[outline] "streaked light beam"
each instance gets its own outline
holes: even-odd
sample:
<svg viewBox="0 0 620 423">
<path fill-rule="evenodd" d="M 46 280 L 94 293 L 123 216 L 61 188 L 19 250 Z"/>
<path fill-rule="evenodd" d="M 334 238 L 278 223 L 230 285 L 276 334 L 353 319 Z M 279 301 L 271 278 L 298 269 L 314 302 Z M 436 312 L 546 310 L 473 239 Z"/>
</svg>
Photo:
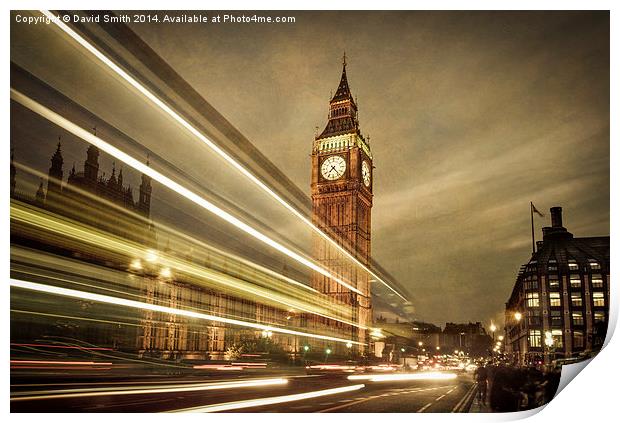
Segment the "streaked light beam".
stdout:
<svg viewBox="0 0 620 423">
<path fill-rule="evenodd" d="M 366 386 L 362 384 L 355 385 L 297 394 L 283 396 L 263 398 L 210 405 L 199 407 L 195 407 L 177 410 L 173 412 L 203 412 L 207 413 L 234 410 L 283 403 L 308 399 L 337 394 L 359 390 Z"/>
<path fill-rule="evenodd" d="M 363 293 L 315 263 L 274 240 L 195 193 L 131 156 L 58 114 L 11 87 L 11 99 L 78 137 L 102 150 L 140 172 L 150 177 L 180 195 L 184 197 L 236 227 L 244 232 L 315 271 L 333 280 L 339 284 L 359 294 Z"/>
<path fill-rule="evenodd" d="M 393 288 L 378 275 L 348 252 L 330 237 L 313 224 L 310 220 L 282 198 L 267 185 L 236 161 L 222 149 L 161 100 L 144 86 L 95 47 L 60 20 L 48 11 L 43 10 L 39 11 L 49 18 L 63 31 L 128 83 L 145 96 L 149 100 L 172 118 L 210 148 L 234 168 L 273 198 L 349 259 L 370 274 L 406 302 L 406 298 Z M 362 293 L 348 286 L 348 288 L 362 295 Z"/>
<path fill-rule="evenodd" d="M 255 329 L 308 337 L 344 343 L 350 342 L 359 345 L 366 345 L 363 343 L 346 339 L 298 331 L 228 318 L 196 312 L 188 310 L 174 308 L 132 300 L 88 292 L 30 282 L 14 279 L 10 279 L 10 285 L 14 287 L 48 293 L 58 295 L 84 299 L 127 307 L 154 311 L 212 321 L 253 328 Z"/>
</svg>

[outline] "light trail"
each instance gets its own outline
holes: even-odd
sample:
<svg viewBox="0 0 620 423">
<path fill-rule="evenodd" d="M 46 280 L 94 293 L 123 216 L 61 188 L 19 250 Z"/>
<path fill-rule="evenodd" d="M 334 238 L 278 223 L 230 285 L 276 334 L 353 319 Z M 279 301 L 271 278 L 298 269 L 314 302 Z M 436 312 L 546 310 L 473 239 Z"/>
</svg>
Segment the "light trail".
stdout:
<svg viewBox="0 0 620 423">
<path fill-rule="evenodd" d="M 15 101 L 53 123 L 78 137 L 102 150 L 138 171 L 148 176 L 180 195 L 184 197 L 229 223 L 251 236 L 309 268 L 333 280 L 337 283 L 357 293 L 362 294 L 359 290 L 334 275 L 325 269 L 267 236 L 209 201 L 157 171 L 91 133 L 32 99 L 11 87 L 11 98 Z"/>
<path fill-rule="evenodd" d="M 359 345 L 365 345 L 364 343 L 346 339 L 298 331 L 228 318 L 201 313 L 159 305 L 140 302 L 132 300 L 70 289 L 14 279 L 10 279 L 10 285 L 14 287 L 57 295 L 84 299 L 138 309 L 148 310 L 212 321 L 253 328 L 256 329 L 325 340 L 344 343 L 351 343 Z"/>
<path fill-rule="evenodd" d="M 365 375 L 354 375 L 348 376 L 348 380 L 368 380 L 374 382 L 395 381 L 426 380 L 449 380 L 454 379 L 458 376 L 453 373 L 440 373 L 437 372 L 433 373 L 420 373 L 398 374 Z"/>
<path fill-rule="evenodd" d="M 29 347 L 40 347 L 53 348 L 68 349 L 91 350 L 96 350 L 113 351 L 113 348 L 95 347 L 89 347 L 67 346 L 62 345 L 42 344 L 29 344 L 11 343 L 10 346 Z M 15 310 L 11 309 L 10 312 L 16 312 L 33 313 L 29 312 L 20 310 Z M 46 314 L 52 316 L 58 317 L 60 315 L 56 315 Z M 46 315 L 43 312 L 39 314 Z M 70 317 L 68 316 L 60 316 L 63 317 Z M 112 323 L 117 323 L 116 321 Z"/>
<path fill-rule="evenodd" d="M 314 314 L 350 325 L 366 329 L 366 326 L 329 314 L 329 309 L 315 298 L 292 298 L 273 291 L 266 288 L 249 285 L 242 279 L 171 256 L 163 254 L 159 259 L 162 263 L 199 280 L 207 280 L 230 288 L 237 289 L 250 294 L 254 297 L 258 296 L 288 307 Z M 82 243 L 106 248 L 132 257 L 143 256 L 148 253 L 149 249 L 128 241 L 68 220 L 62 220 L 47 213 L 41 213 L 35 208 L 24 207 L 17 203 L 11 202 L 11 220 L 18 221 L 42 228 L 49 232 L 60 233 L 65 237 L 75 239 Z M 29 262 L 40 260 L 41 254 L 15 248 L 12 252 L 13 256 L 24 253 Z M 65 281 L 56 277 L 28 270 L 21 270 L 30 276 L 50 278 Z M 121 294 L 126 294 L 121 291 L 104 288 L 80 282 L 72 281 L 72 283 L 92 288 L 102 289 Z M 55 268 L 59 268 L 64 260 L 54 262 Z"/>
<path fill-rule="evenodd" d="M 152 394 L 217 390 L 267 386 L 284 385 L 288 383 L 288 380 L 283 378 L 275 378 L 271 379 L 258 379 L 239 381 L 215 383 L 203 383 L 168 385 L 162 385 L 154 387 L 136 386 L 128 387 L 92 388 L 73 389 L 54 391 L 33 391 L 24 393 L 23 396 L 16 396 L 9 399 L 12 401 L 24 401 L 58 399 L 104 396 L 134 395 L 143 394 Z"/>
<path fill-rule="evenodd" d="M 81 361 L 51 361 L 29 360 L 10 360 L 11 364 L 21 365 L 32 364 L 47 364 L 54 365 L 58 364 L 67 365 L 113 365 L 109 362 L 105 362 Z"/>
<path fill-rule="evenodd" d="M 283 396 L 263 398 L 210 405 L 176 410 L 171 412 L 203 412 L 208 413 L 233 410 L 290 402 L 349 392 L 355 391 L 366 387 L 363 384 L 355 385 L 297 394 Z"/>
<path fill-rule="evenodd" d="M 229 164 L 288 210 L 334 247 L 357 265 L 363 269 L 401 298 L 404 302 L 408 300 L 369 268 L 361 262 L 315 225 L 310 220 L 282 198 L 268 186 L 229 155 L 215 143 L 202 133 L 134 78 L 81 36 L 48 11 L 42 9 L 40 12 L 46 16 L 63 31 L 128 83 L 145 96 L 149 100 L 211 149 Z M 347 285 L 342 285 L 363 296 L 361 292 Z"/>
<path fill-rule="evenodd" d="M 67 189 L 101 204 L 104 207 L 111 208 L 128 215 L 137 220 L 146 224 L 154 224 L 159 232 L 165 232 L 168 237 L 171 235 L 178 237 L 192 244 L 196 244 L 210 253 L 219 255 L 241 263 L 280 280 L 283 280 L 291 284 L 317 294 L 321 294 L 317 290 L 301 282 L 237 255 L 221 250 L 187 234 L 160 222 L 156 222 L 146 218 L 139 214 L 120 206 L 113 202 L 99 196 L 94 195 L 90 192 L 73 185 L 65 185 L 64 189 Z M 39 178 L 49 178 L 48 174 L 44 173 L 18 162 L 14 161 L 13 163 L 17 168 L 33 175 Z"/>
</svg>

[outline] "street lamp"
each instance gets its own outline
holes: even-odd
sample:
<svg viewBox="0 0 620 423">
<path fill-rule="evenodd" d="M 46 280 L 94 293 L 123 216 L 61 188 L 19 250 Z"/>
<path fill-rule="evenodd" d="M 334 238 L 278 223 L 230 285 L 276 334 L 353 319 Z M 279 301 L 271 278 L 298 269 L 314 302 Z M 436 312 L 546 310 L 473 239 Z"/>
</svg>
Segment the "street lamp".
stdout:
<svg viewBox="0 0 620 423">
<path fill-rule="evenodd" d="M 497 328 L 492 322 L 489 328 L 492 333 L 493 338 L 493 342 L 495 342 L 495 332 L 497 329 Z"/>
<path fill-rule="evenodd" d="M 400 348 L 401 352 L 405 353 L 403 352 L 405 352 L 405 348 L 401 348 L 401 350 Z"/>
<path fill-rule="evenodd" d="M 156 251 L 150 249 L 146 251 L 145 260 L 148 262 L 153 263 L 157 261 L 158 259 L 158 255 Z"/>
<path fill-rule="evenodd" d="M 418 344 L 419 347 L 423 346 L 423 342 L 421 341 L 419 341 Z"/>
<path fill-rule="evenodd" d="M 329 355 L 333 351 L 329 348 L 328 347 L 325 351 L 325 361 L 326 363 Z"/>
<path fill-rule="evenodd" d="M 502 335 L 498 336 L 498 340 L 501 341 L 505 340 L 504 339 L 504 337 L 505 336 Z"/>
<path fill-rule="evenodd" d="M 133 259 L 130 264 L 130 268 L 133 270 L 142 270 L 142 264 L 140 259 Z"/>
<path fill-rule="evenodd" d="M 169 267 L 163 267 L 160 271 L 160 276 L 163 278 L 171 278 L 172 274 L 172 273 Z"/>
<path fill-rule="evenodd" d="M 544 342 L 547 348 L 546 355 L 546 362 L 545 364 L 549 365 L 551 361 L 551 357 L 550 357 L 552 346 L 553 348 L 554 342 L 552 332 L 546 330 L 545 335 L 545 340 Z"/>
<path fill-rule="evenodd" d="M 517 349 L 516 353 L 517 355 L 517 362 L 520 366 L 521 362 L 520 345 L 520 340 L 521 336 L 520 329 L 518 329 L 517 334 L 517 339 L 516 343 Z M 516 322 L 519 323 L 523 317 L 521 312 L 517 311 L 513 313 L 513 315 Z"/>
<path fill-rule="evenodd" d="M 462 336 L 465 335 L 465 332 L 461 332 L 459 335 L 459 348 L 462 349 Z"/>
</svg>

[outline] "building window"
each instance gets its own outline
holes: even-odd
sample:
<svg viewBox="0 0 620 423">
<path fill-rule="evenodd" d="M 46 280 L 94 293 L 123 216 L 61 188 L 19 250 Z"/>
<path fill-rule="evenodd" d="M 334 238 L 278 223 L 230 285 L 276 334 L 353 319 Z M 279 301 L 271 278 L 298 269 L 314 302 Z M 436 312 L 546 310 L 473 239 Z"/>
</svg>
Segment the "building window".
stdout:
<svg viewBox="0 0 620 423">
<path fill-rule="evenodd" d="M 575 260 L 569 260 L 568 266 L 570 271 L 578 271 L 579 267 Z"/>
<path fill-rule="evenodd" d="M 561 305 L 560 293 L 558 292 L 550 292 L 549 294 L 549 298 L 550 306 L 553 307 L 560 307 Z"/>
<path fill-rule="evenodd" d="M 573 348 L 578 349 L 583 348 L 584 346 L 584 336 L 582 331 L 574 331 L 573 334 Z"/>
<path fill-rule="evenodd" d="M 562 315 L 560 310 L 551 310 L 550 315 L 551 326 L 556 326 L 554 327 L 562 326 Z"/>
<path fill-rule="evenodd" d="M 538 282 L 537 277 L 534 277 L 531 281 L 529 277 L 528 279 L 525 283 L 525 289 L 528 290 L 537 290 L 538 288 Z"/>
<path fill-rule="evenodd" d="M 528 311 L 528 315 L 529 325 L 532 326 L 537 326 L 541 325 L 540 314 L 540 310 L 539 308 L 535 308 Z"/>
<path fill-rule="evenodd" d="M 555 260 L 549 260 L 548 265 L 548 271 L 557 271 L 557 264 Z"/>
<path fill-rule="evenodd" d="M 589 261 L 590 268 L 593 270 L 600 270 L 601 268 L 600 263 L 599 263 L 595 260 L 591 259 L 587 260 Z"/>
<path fill-rule="evenodd" d="M 527 303 L 527 307 L 538 307 L 539 305 L 539 293 L 537 292 L 530 292 L 526 294 Z"/>
<path fill-rule="evenodd" d="M 580 288 L 581 286 L 581 279 L 579 274 L 571 274 L 570 277 L 570 284 L 571 288 Z"/>
<path fill-rule="evenodd" d="M 604 307 L 605 305 L 604 293 L 600 292 L 593 292 L 592 295 L 593 301 L 593 305 L 596 307 Z"/>
<path fill-rule="evenodd" d="M 552 331 L 551 329 L 552 337 L 552 338 L 554 342 L 553 346 L 557 348 L 562 348 L 563 346 L 563 334 L 561 329 L 553 329 Z"/>
<path fill-rule="evenodd" d="M 606 318 L 605 317 L 605 312 L 599 311 L 595 311 L 594 314 L 594 322 L 596 323 L 601 322 L 605 322 Z"/>
<path fill-rule="evenodd" d="M 581 307 L 583 303 L 581 293 L 571 293 L 571 302 L 572 306 L 577 307 Z"/>
<path fill-rule="evenodd" d="M 548 278 L 549 278 L 548 283 L 549 289 L 559 289 L 559 284 L 558 275 L 554 275 L 549 275 Z"/>
<path fill-rule="evenodd" d="M 529 341 L 530 347 L 541 347 L 541 331 L 539 330 L 530 330 L 529 333 Z"/>
<path fill-rule="evenodd" d="M 591 284 L 592 284 L 592 288 L 603 288 L 603 281 L 602 276 L 597 274 L 598 275 L 592 275 Z"/>
<path fill-rule="evenodd" d="M 573 325 L 578 326 L 582 326 L 584 323 L 583 317 L 583 313 L 580 311 L 576 311 L 572 312 L 572 319 Z"/>
</svg>

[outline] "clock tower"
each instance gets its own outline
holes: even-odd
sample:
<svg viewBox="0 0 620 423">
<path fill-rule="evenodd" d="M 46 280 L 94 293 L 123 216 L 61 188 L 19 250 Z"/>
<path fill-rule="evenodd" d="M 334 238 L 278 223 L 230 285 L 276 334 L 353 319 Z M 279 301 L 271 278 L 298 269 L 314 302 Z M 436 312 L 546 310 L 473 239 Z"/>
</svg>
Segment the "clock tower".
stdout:
<svg viewBox="0 0 620 423">
<path fill-rule="evenodd" d="M 359 127 L 357 106 L 349 88 L 346 71 L 346 56 L 344 56 L 341 79 L 336 92 L 330 102 L 327 126 L 314 140 L 311 157 L 312 165 L 311 191 L 314 223 L 361 263 L 368 266 L 370 262 L 372 189 L 373 185 L 373 160 L 368 141 L 362 136 Z M 319 273 L 312 275 L 312 286 L 329 297 L 336 303 L 351 311 L 344 318 L 357 324 L 353 325 L 327 320 L 322 323 L 329 326 L 329 331 L 359 342 L 368 343 L 368 328 L 372 322 L 369 274 L 326 240 L 317 235 L 313 238 L 313 256 L 318 262 L 358 291 L 356 292 Z M 357 352 L 364 352 L 363 346 Z"/>
</svg>

